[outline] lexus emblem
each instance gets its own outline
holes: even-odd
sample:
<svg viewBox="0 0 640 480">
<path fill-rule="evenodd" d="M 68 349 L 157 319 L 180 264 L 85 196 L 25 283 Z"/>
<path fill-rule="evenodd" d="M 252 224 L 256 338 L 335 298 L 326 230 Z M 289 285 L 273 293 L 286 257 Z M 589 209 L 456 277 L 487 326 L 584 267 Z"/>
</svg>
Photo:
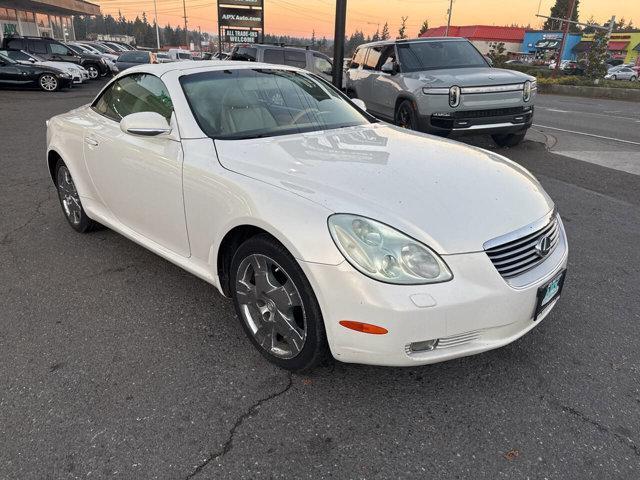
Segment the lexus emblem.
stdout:
<svg viewBox="0 0 640 480">
<path fill-rule="evenodd" d="M 538 256 L 542 258 L 548 254 L 551 249 L 552 244 L 550 236 L 544 236 L 537 242 L 535 246 L 535 250 Z"/>
</svg>

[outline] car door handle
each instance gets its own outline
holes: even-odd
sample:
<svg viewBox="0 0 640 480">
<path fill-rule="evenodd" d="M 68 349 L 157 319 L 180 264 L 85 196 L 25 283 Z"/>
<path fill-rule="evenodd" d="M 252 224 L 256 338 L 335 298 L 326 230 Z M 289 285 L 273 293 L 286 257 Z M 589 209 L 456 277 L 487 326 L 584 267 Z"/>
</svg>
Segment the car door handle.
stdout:
<svg viewBox="0 0 640 480">
<path fill-rule="evenodd" d="M 96 139 L 89 137 L 85 137 L 85 143 L 86 143 L 91 146 L 98 146 L 98 142 Z"/>
</svg>

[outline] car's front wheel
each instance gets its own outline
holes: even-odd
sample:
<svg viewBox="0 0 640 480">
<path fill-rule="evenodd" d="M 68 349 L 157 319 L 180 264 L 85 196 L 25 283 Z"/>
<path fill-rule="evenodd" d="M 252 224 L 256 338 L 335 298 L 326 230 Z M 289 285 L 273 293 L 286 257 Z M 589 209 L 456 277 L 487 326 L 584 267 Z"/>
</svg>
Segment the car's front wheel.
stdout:
<svg viewBox="0 0 640 480">
<path fill-rule="evenodd" d="M 323 320 L 319 305 L 310 284 L 301 268 L 291 254 L 278 242 L 268 235 L 262 234 L 251 238 L 243 243 L 236 252 L 231 262 L 230 289 L 237 314 L 248 337 L 258 350 L 271 362 L 283 368 L 294 371 L 302 371 L 312 369 L 322 361 L 328 350 Z"/>
<path fill-rule="evenodd" d="M 493 140 L 498 146 L 503 147 L 514 147 L 521 143 L 525 137 L 526 132 L 520 132 L 522 133 L 508 134 L 496 134 L 492 135 Z"/>
<path fill-rule="evenodd" d="M 64 214 L 71 227 L 81 233 L 89 232 L 99 225 L 88 217 L 81 203 L 80 198 L 71 175 L 65 163 L 61 159 L 56 163 L 55 172 L 56 186 L 61 206 Z"/>
<path fill-rule="evenodd" d="M 100 72 L 97 66 L 92 64 L 93 65 L 88 65 L 86 68 L 89 74 L 89 78 L 92 79 L 96 79 L 100 76 Z"/>
<path fill-rule="evenodd" d="M 635 82 L 637 79 L 637 77 L 636 76 L 632 76 L 630 79 L 631 82 Z"/>
<path fill-rule="evenodd" d="M 408 100 L 405 100 L 400 103 L 396 109 L 395 116 L 395 124 L 401 127 L 413 130 L 418 130 L 417 113 L 414 107 L 412 102 Z"/>
<path fill-rule="evenodd" d="M 59 82 L 55 75 L 46 73 L 39 76 L 39 86 L 42 90 L 46 91 L 51 92 L 58 90 L 59 86 Z"/>
</svg>

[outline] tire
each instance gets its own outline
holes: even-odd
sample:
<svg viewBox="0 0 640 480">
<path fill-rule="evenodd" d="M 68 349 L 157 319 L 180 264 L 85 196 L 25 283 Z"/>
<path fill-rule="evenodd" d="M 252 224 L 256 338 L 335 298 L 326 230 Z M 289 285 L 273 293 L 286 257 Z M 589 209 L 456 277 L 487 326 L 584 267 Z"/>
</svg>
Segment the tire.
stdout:
<svg viewBox="0 0 640 480">
<path fill-rule="evenodd" d="M 63 213 L 66 219 L 72 228 L 78 232 L 83 233 L 89 232 L 97 228 L 98 224 L 88 217 L 82 205 L 77 191 L 69 170 L 63 161 L 59 159 L 55 168 L 55 183 Z"/>
<path fill-rule="evenodd" d="M 492 135 L 493 140 L 498 146 L 503 147 L 514 147 L 521 143 L 524 138 L 526 134 L 526 131 L 521 133 L 509 134 L 496 134 Z"/>
<path fill-rule="evenodd" d="M 93 64 L 90 64 L 85 67 L 87 70 L 89 74 L 89 79 L 94 80 L 100 77 L 100 71 L 97 66 Z"/>
<path fill-rule="evenodd" d="M 328 348 L 322 315 L 317 300 L 310 284 L 301 268 L 291 254 L 278 242 L 267 234 L 260 234 L 245 241 L 236 251 L 231 262 L 229 286 L 236 312 L 247 335 L 253 344 L 267 360 L 280 367 L 292 371 L 308 371 L 320 364 L 327 356 Z"/>
<path fill-rule="evenodd" d="M 417 114 L 414 107 L 412 102 L 408 100 L 404 100 L 397 106 L 395 114 L 394 123 L 398 126 L 412 130 L 418 130 L 418 125 Z"/>
<path fill-rule="evenodd" d="M 617 76 L 616 75 L 612 75 L 611 79 L 613 80 L 617 80 Z"/>
<path fill-rule="evenodd" d="M 632 76 L 630 79 L 631 82 L 635 82 L 637 79 L 637 77 L 636 76 Z"/>
<path fill-rule="evenodd" d="M 60 87 L 60 82 L 54 74 L 46 73 L 39 76 L 38 83 L 40 89 L 44 91 L 51 92 L 57 91 Z"/>
</svg>

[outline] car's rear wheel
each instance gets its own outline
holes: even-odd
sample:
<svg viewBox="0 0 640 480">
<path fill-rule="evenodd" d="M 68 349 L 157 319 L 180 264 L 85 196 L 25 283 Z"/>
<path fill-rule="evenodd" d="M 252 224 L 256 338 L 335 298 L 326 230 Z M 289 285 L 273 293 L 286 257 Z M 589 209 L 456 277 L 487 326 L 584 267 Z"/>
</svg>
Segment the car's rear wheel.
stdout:
<svg viewBox="0 0 640 480">
<path fill-rule="evenodd" d="M 51 92 L 58 90 L 59 86 L 59 82 L 55 75 L 46 73 L 39 76 L 39 86 L 42 90 L 46 91 Z"/>
<path fill-rule="evenodd" d="M 231 262 L 230 289 L 237 314 L 247 335 L 256 348 L 271 362 L 283 368 L 294 371 L 302 371 L 312 369 L 322 361 L 328 350 L 323 320 L 317 300 L 309 282 L 293 256 L 278 242 L 268 235 L 262 234 L 251 238 L 243 243 L 236 252 Z"/>
<path fill-rule="evenodd" d="M 524 138 L 526 134 L 526 130 L 525 132 L 510 134 L 496 134 L 492 135 L 493 140 L 498 146 L 503 147 L 514 147 L 521 143 Z"/>
<path fill-rule="evenodd" d="M 405 100 L 400 103 L 396 109 L 395 116 L 395 124 L 403 128 L 414 130 L 418 130 L 417 118 L 417 114 L 414 107 L 412 102 L 408 100 Z"/>
<path fill-rule="evenodd" d="M 100 72 L 96 65 L 88 65 L 86 68 L 89 74 L 90 79 L 96 79 L 100 76 Z"/>
<path fill-rule="evenodd" d="M 88 217 L 81 203 L 80 198 L 71 175 L 66 165 L 62 160 L 58 160 L 55 169 L 56 186 L 61 206 L 64 214 L 71 227 L 81 233 L 89 232 L 99 225 Z"/>
</svg>

